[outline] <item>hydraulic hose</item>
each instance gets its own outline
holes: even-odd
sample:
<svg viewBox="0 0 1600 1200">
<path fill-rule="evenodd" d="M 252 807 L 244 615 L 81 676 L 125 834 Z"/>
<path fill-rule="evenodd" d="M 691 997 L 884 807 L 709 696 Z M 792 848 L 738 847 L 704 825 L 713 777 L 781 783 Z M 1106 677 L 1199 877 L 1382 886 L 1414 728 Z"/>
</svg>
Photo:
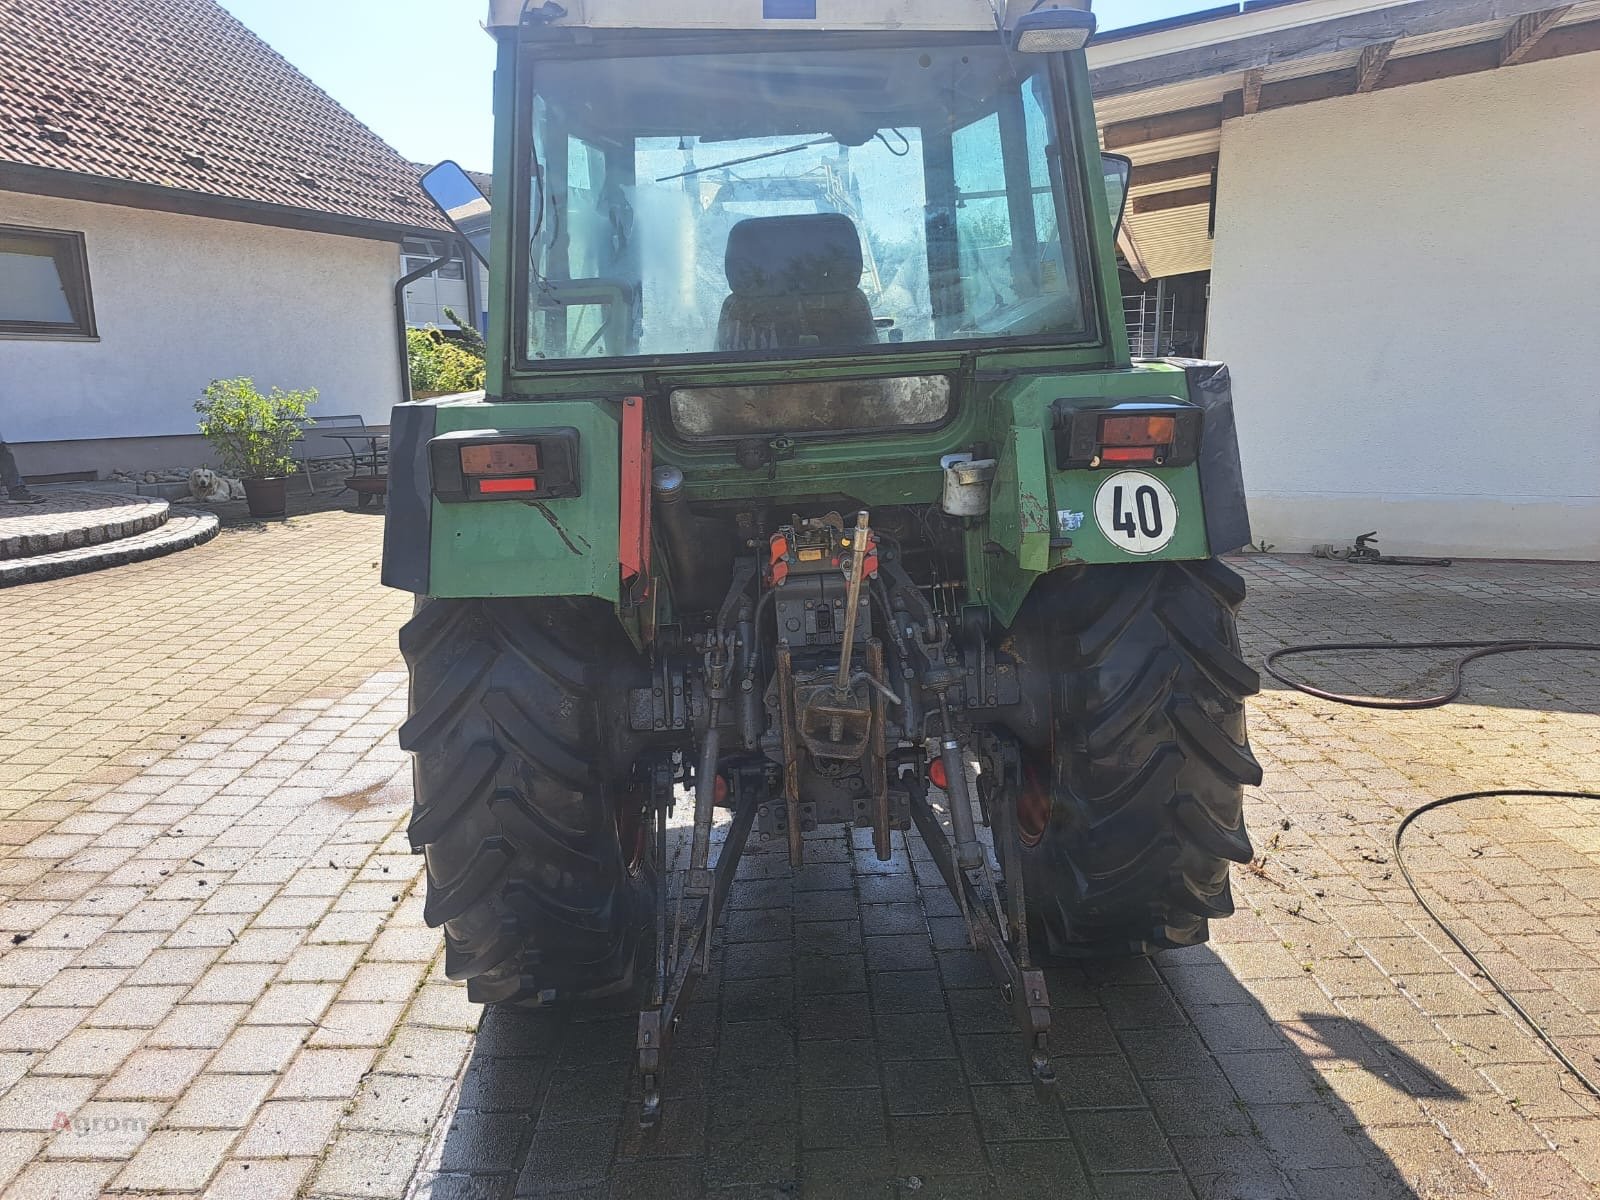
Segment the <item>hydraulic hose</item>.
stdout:
<svg viewBox="0 0 1600 1200">
<path fill-rule="evenodd" d="M 1463 669 L 1474 660 L 1498 654 L 1526 651 L 1571 651 L 1600 653 L 1600 644 L 1556 641 L 1505 640 L 1481 641 L 1323 643 L 1289 646 L 1270 654 L 1263 665 L 1267 673 L 1280 682 L 1305 694 L 1340 704 L 1383 710 L 1412 710 L 1443 707 L 1459 697 L 1463 687 Z M 1452 663 L 1452 688 L 1438 695 L 1419 698 L 1368 697 L 1326 691 L 1284 676 L 1274 665 L 1286 657 L 1319 652 L 1367 652 L 1418 650 L 1467 650 Z M 1600 1086 L 1580 1069 L 1543 1026 L 1522 1005 L 1424 897 L 1405 860 L 1403 838 L 1407 829 L 1420 817 L 1433 810 L 1475 799 L 1510 796 L 1600 800 L 1600 792 L 1526 789 L 1497 789 L 1459 793 L 1431 800 L 1407 812 L 1396 827 L 1392 840 L 1393 857 L 1409 890 L 1426 913 L 1524 1023 L 1586 1091 L 1600 1099 Z"/>
</svg>

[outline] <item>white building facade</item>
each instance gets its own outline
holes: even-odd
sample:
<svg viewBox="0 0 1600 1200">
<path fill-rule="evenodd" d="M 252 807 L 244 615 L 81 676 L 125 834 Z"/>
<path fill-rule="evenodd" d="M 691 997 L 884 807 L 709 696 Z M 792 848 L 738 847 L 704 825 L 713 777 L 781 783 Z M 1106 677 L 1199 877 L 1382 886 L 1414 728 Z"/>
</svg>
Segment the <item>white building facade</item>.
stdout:
<svg viewBox="0 0 1600 1200">
<path fill-rule="evenodd" d="M 360 415 L 381 424 L 402 392 L 393 293 L 399 273 L 395 242 L 0 191 L 0 227 L 81 233 L 95 327 L 93 337 L 0 337 L 0 430 L 14 447 L 22 470 L 31 477 L 116 469 L 143 470 L 205 462 L 209 451 L 195 433 L 194 402 L 213 378 L 251 376 L 262 390 L 316 387 L 321 398 L 314 412 Z"/>
<path fill-rule="evenodd" d="M 1392 13 L 1365 40 L 1325 19 L 1289 28 L 1289 19 L 1316 15 L 1320 0 L 1253 13 L 1257 28 L 1231 61 L 1227 18 L 1112 40 L 1115 66 L 1099 78 L 1131 80 L 1141 37 L 1158 46 L 1145 88 L 1116 90 L 1099 100 L 1103 137 L 1137 164 L 1129 231 L 1134 259 L 1210 268 L 1205 354 L 1230 364 L 1253 528 L 1259 542 L 1296 552 L 1378 529 L 1383 550 L 1396 554 L 1543 559 L 1600 559 L 1600 404 L 1587 380 L 1600 331 L 1600 257 L 1595 190 L 1600 177 L 1600 53 L 1600 5 L 1581 5 L 1537 23 L 1512 14 L 1474 23 L 1476 0 L 1455 6 L 1456 26 L 1410 30 Z M 1190 51 L 1243 71 L 1189 72 Z M 1214 170 L 1214 179 L 1177 177 L 1174 161 Z M 1270 18 L 1284 25 L 1263 41 L 1258 24 Z M 1201 128 L 1208 103 L 1218 108 L 1212 129 Z"/>
</svg>

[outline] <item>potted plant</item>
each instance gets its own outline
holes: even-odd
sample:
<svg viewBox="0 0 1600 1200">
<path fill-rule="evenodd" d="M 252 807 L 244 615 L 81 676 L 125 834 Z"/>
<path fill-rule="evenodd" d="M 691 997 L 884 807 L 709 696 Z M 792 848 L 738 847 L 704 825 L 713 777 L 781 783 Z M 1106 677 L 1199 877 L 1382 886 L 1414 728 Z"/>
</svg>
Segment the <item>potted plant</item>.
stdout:
<svg viewBox="0 0 1600 1200">
<path fill-rule="evenodd" d="M 314 388 L 287 392 L 275 387 L 267 395 L 259 391 L 250 377 L 214 380 L 194 406 L 200 415 L 199 432 L 212 444 L 225 471 L 243 480 L 250 515 L 259 517 L 280 516 L 286 512 L 286 484 L 295 464 L 290 451 L 303 432 L 298 422 L 306 418 L 308 406 L 316 401 L 318 393 Z"/>
</svg>

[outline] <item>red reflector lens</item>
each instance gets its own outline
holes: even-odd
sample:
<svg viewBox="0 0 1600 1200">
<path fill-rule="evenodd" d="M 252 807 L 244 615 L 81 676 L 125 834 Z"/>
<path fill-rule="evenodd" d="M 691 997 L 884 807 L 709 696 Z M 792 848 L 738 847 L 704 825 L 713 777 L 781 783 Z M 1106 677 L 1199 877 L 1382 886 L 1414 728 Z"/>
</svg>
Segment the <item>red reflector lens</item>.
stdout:
<svg viewBox="0 0 1600 1200">
<path fill-rule="evenodd" d="M 931 783 L 942 790 L 946 788 L 948 783 L 948 778 L 943 761 L 936 758 L 929 764 L 928 775 Z"/>
<path fill-rule="evenodd" d="M 540 467 L 539 445 L 531 443 L 503 443 L 463 447 L 459 453 L 463 475 L 471 476 L 495 476 L 514 475 L 537 471 Z"/>
<path fill-rule="evenodd" d="M 478 492 L 485 495 L 500 494 L 537 493 L 538 483 L 536 479 L 529 477 L 521 478 L 490 478 L 477 481 Z"/>
<path fill-rule="evenodd" d="M 1103 462 L 1142 463 L 1153 463 L 1157 461 L 1157 447 L 1113 447 L 1103 449 L 1100 457 Z"/>
<path fill-rule="evenodd" d="M 1103 447 L 1122 446 L 1164 446 L 1172 444 L 1175 439 L 1176 418 L 1172 416 L 1111 416 L 1103 419 L 1101 426 L 1101 443 Z M 1103 458 L 1111 458 L 1110 454 L 1102 454 Z"/>
</svg>

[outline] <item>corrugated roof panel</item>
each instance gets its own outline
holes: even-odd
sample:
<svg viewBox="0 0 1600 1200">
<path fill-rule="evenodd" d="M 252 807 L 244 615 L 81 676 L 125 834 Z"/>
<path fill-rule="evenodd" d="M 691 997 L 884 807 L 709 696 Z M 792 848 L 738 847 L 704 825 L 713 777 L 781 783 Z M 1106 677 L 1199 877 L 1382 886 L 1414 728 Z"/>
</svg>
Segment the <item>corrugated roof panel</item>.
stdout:
<svg viewBox="0 0 1600 1200">
<path fill-rule="evenodd" d="M 1130 189 L 1129 196 L 1133 199 L 1184 189 L 1208 185 L 1210 181 L 1210 169 L 1205 169 L 1191 176 L 1178 177 L 1168 181 L 1137 186 Z"/>
<path fill-rule="evenodd" d="M 1350 69 L 1356 65 L 1362 52 L 1362 47 L 1352 47 L 1324 54 L 1293 59 L 1271 65 L 1265 69 L 1264 80 L 1269 83 L 1321 74 L 1332 71 Z"/>
<path fill-rule="evenodd" d="M 1212 129 L 1184 136 L 1141 144 L 1119 152 L 1128 154 L 1137 165 L 1196 155 L 1219 152 L 1220 146 L 1220 129 Z"/>
<path fill-rule="evenodd" d="M 1227 91 L 1242 88 L 1243 74 L 1229 74 L 1143 91 L 1096 99 L 1097 117 L 1102 125 L 1217 103 Z"/>
<path fill-rule="evenodd" d="M 1212 245 L 1208 231 L 1210 205 L 1205 204 L 1155 213 L 1130 215 L 1127 226 L 1152 279 L 1198 271 L 1209 271 L 1212 264 Z"/>
<path fill-rule="evenodd" d="M 1405 57 L 1468 45 L 1499 40 L 1513 23 L 1509 19 L 1466 26 L 1437 33 L 1401 39 L 1397 42 L 1393 53 L 1395 57 Z"/>
</svg>

